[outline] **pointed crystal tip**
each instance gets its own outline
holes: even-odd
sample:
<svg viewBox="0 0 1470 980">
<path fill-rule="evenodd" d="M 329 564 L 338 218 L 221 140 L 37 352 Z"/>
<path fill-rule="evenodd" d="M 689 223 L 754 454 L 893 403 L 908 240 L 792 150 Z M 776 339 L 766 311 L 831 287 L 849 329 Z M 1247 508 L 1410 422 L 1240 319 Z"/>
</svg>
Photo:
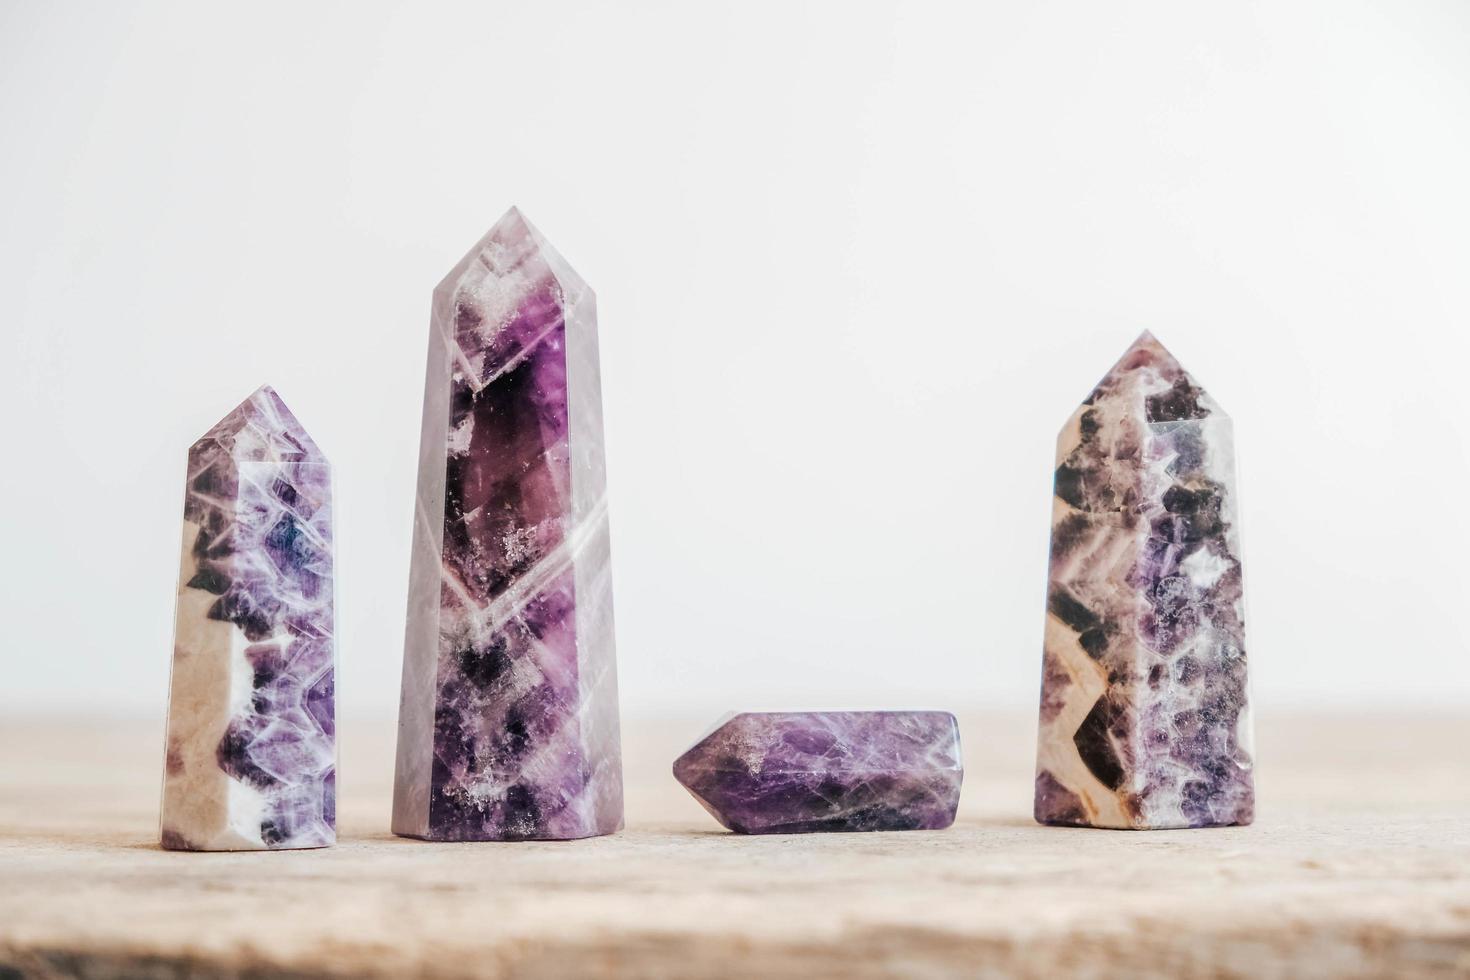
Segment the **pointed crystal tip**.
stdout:
<svg viewBox="0 0 1470 980">
<path fill-rule="evenodd" d="M 324 455 L 272 386 L 264 384 L 228 413 L 199 439 L 191 449 L 191 454 L 212 445 L 221 445 L 236 461 L 326 461 Z"/>
<path fill-rule="evenodd" d="M 1149 363 L 1171 363 L 1177 366 L 1178 361 L 1150 330 L 1143 330 L 1127 349 L 1119 362 L 1134 365 Z"/>
<path fill-rule="evenodd" d="M 1168 422 L 1225 414 L 1168 349 L 1148 330 L 1144 330 L 1130 345 L 1095 388 L 1084 404 L 1094 405 L 1102 401 L 1120 399 L 1141 405 L 1149 422 Z"/>
<path fill-rule="evenodd" d="M 501 308 L 509 298 L 550 277 L 564 298 L 563 305 L 571 305 L 592 294 L 586 283 L 516 206 L 511 206 L 434 288 L 435 315 L 447 323 L 453 319 L 462 300 L 468 297 L 471 304 L 487 308 L 478 312 L 481 320 L 489 313 L 491 325 L 499 326 L 511 311 Z"/>
<path fill-rule="evenodd" d="M 512 205 L 492 227 L 487 237 L 503 244 L 509 244 L 517 242 L 529 234 L 534 234 L 534 228 L 517 206 Z"/>
<path fill-rule="evenodd" d="M 448 299 L 469 278 L 479 279 L 487 273 L 496 278 L 510 275 L 534 259 L 538 250 L 545 247 L 544 241 L 517 206 L 512 205 L 462 257 L 436 287 L 434 295 Z"/>
</svg>

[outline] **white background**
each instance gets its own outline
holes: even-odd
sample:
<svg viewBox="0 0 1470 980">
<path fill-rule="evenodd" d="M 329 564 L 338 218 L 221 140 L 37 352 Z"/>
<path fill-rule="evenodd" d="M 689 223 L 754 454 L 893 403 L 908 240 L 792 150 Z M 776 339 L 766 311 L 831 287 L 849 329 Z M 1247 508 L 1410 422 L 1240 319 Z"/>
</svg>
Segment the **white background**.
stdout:
<svg viewBox="0 0 1470 980">
<path fill-rule="evenodd" d="M 742 706 L 1033 704 L 1038 681 L 1053 440 L 1058 426 L 1141 328 L 1152 328 L 1234 417 L 1240 457 L 1254 683 L 1261 706 L 1461 703 L 1470 692 L 1470 468 L 1465 397 L 1470 311 L 1470 4 L 1417 2 L 814 4 L 82 4 L 0 2 L 0 530 L 0 709 L 90 706 L 163 715 L 186 447 L 262 381 L 273 383 L 337 465 L 342 708 L 390 711 L 397 699 L 429 290 L 508 205 L 517 203 L 599 293 L 624 710 L 707 712 Z"/>
</svg>

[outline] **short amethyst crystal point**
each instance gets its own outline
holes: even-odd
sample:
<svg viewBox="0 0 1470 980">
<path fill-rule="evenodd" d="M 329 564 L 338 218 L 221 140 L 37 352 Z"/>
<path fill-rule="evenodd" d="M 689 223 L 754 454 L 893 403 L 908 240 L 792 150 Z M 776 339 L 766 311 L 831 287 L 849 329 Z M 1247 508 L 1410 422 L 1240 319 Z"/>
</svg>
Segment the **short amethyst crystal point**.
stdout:
<svg viewBox="0 0 1470 980">
<path fill-rule="evenodd" d="M 963 774 L 958 728 L 953 714 L 937 711 L 748 712 L 731 716 L 674 762 L 673 775 L 722 825 L 735 832 L 752 834 L 943 829 L 954 821 Z"/>
<path fill-rule="evenodd" d="M 397 834 L 434 840 L 572 839 L 611 833 L 622 827 L 623 809 L 597 330 L 593 292 L 514 208 L 455 267 L 434 292 L 422 428 L 392 827 Z"/>
<path fill-rule="evenodd" d="M 1253 814 L 1252 754 L 1231 420 L 1152 335 L 1146 333 L 1133 344 L 1066 424 L 1058 439 L 1034 816 L 1040 823 L 1127 829 L 1158 829 L 1250 824 Z"/>
<path fill-rule="evenodd" d="M 334 615 L 331 469 L 327 460 L 271 387 L 262 387 L 198 440 L 189 451 L 161 819 L 162 846 L 182 850 L 288 849 L 327 846 L 335 841 Z"/>
</svg>

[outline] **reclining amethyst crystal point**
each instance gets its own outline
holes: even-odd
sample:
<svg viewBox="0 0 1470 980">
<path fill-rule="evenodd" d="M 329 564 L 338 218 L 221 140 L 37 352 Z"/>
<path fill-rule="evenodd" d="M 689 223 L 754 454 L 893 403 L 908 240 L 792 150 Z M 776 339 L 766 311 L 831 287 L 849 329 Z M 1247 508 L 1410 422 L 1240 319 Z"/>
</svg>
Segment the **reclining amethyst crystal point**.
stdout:
<svg viewBox="0 0 1470 980">
<path fill-rule="evenodd" d="M 730 715 L 674 762 L 673 775 L 724 827 L 739 833 L 754 834 L 941 829 L 953 824 L 963 775 L 958 728 L 954 715 L 940 711 L 837 711 L 829 712 L 752 712 Z"/>
</svg>

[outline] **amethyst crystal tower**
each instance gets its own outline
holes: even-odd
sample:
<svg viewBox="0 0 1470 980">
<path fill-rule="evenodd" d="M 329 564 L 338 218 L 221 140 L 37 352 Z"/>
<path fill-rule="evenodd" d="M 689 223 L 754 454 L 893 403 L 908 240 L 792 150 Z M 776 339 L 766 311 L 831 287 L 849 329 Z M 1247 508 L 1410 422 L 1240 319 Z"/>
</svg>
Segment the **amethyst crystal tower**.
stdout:
<svg viewBox="0 0 1470 980">
<path fill-rule="evenodd" d="M 271 387 L 262 387 L 198 440 L 189 451 L 161 819 L 163 847 L 188 850 L 232 850 L 319 847 L 335 841 L 334 619 L 331 469 L 325 457 Z"/>
<path fill-rule="evenodd" d="M 434 291 L 421 441 L 393 814 L 394 833 L 436 840 L 572 839 L 614 832 L 622 827 L 622 790 L 597 331 L 593 292 L 514 208 L 458 264 Z"/>
<path fill-rule="evenodd" d="M 674 762 L 674 776 L 725 828 L 750 834 L 941 829 L 954 821 L 963 773 L 957 724 L 952 714 L 937 711 L 795 712 L 743 713 L 731 716 Z"/>
<path fill-rule="evenodd" d="M 1034 816 L 1041 823 L 1128 829 L 1159 829 L 1248 824 L 1253 816 L 1252 754 L 1231 420 L 1152 335 L 1145 333 L 1133 344 L 1066 424 L 1058 438 Z"/>
</svg>

